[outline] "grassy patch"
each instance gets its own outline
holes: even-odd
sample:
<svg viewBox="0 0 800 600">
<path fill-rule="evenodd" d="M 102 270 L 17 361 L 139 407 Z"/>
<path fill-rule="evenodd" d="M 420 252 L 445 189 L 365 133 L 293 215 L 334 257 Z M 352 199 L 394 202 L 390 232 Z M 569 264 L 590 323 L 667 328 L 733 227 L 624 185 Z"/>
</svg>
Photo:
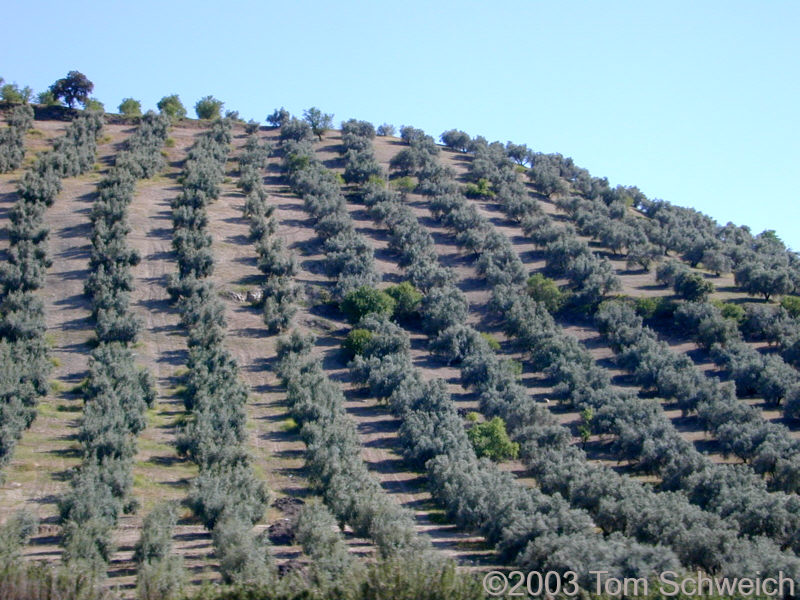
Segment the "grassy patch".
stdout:
<svg viewBox="0 0 800 600">
<path fill-rule="evenodd" d="M 61 381 L 57 380 L 50 380 L 49 385 L 50 393 L 54 395 L 58 395 L 63 393 L 67 388 Z"/>
<path fill-rule="evenodd" d="M 89 381 L 88 377 L 85 377 L 68 391 L 73 394 L 83 394 L 85 390 L 88 385 Z"/>
<path fill-rule="evenodd" d="M 156 407 L 149 408 L 146 412 L 146 416 L 148 427 L 159 427 L 171 425 L 171 415 L 165 414 L 161 411 L 159 407 L 155 406 Z"/>
<path fill-rule="evenodd" d="M 134 473 L 133 478 L 133 484 L 135 488 L 144 489 L 152 489 L 158 487 L 158 484 L 151 478 L 141 473 Z M 137 466 L 142 467 L 145 463 L 137 463 Z"/>
<path fill-rule="evenodd" d="M 289 417 L 281 422 L 279 428 L 282 431 L 286 433 L 294 433 L 298 432 L 300 427 L 296 421 L 291 417 Z"/>
<path fill-rule="evenodd" d="M 496 352 L 500 350 L 500 345 L 498 341 L 492 334 L 481 332 L 480 335 L 487 343 L 492 350 Z"/>
</svg>

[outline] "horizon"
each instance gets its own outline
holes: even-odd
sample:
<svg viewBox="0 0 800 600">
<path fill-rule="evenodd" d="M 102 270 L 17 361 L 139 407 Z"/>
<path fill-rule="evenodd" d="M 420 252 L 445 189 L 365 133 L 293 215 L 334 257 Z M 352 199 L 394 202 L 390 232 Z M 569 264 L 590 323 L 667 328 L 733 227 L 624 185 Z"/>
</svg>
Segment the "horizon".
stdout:
<svg viewBox="0 0 800 600">
<path fill-rule="evenodd" d="M 145 111 L 163 97 L 177 92 L 191 116 L 197 99 L 210 94 L 225 102 L 225 110 L 238 110 L 242 118 L 262 122 L 281 105 L 297 116 L 312 105 L 334 115 L 335 125 L 350 118 L 418 127 L 435 137 L 452 128 L 493 140 L 525 144 L 535 151 L 571 156 L 577 165 L 615 185 L 636 186 L 648 196 L 699 210 L 720 222 L 749 226 L 754 233 L 772 229 L 791 248 L 800 250 L 800 203 L 795 201 L 794 170 L 800 158 L 796 107 L 800 92 L 800 68 L 794 59 L 800 48 L 791 26 L 800 16 L 800 7 L 787 2 L 770 4 L 768 10 L 741 2 L 672 3 L 665 7 L 629 6 L 615 1 L 600 8 L 580 2 L 554 6 L 511 1 L 491 8 L 475 2 L 407 3 L 401 7 L 363 6 L 350 2 L 331 7 L 309 2 L 253 6 L 233 1 L 219 14 L 211 12 L 212 3 L 141 4 L 136 12 L 82 1 L 68 7 L 51 1 L 42 7 L 14 6 L 7 12 L 8 33 L 0 43 L 6 58 L 0 77 L 39 92 L 75 68 L 95 82 L 94 96 L 112 113 L 126 96 L 139 99 Z M 68 30 L 71 43 L 54 54 L 51 45 Z M 33 33 L 25 24 L 36 21 Z"/>
</svg>

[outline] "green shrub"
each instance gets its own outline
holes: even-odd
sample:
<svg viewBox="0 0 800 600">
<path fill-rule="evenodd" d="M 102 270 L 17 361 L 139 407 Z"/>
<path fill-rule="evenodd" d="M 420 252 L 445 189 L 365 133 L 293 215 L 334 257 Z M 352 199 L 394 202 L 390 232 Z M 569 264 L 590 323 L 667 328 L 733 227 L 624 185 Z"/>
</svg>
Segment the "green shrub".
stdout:
<svg viewBox="0 0 800 600">
<path fill-rule="evenodd" d="M 503 361 L 504 364 L 507 365 L 509 372 L 514 376 L 515 380 L 519 380 L 522 376 L 523 370 L 523 365 L 520 361 L 513 359 L 508 359 Z"/>
<path fill-rule="evenodd" d="M 29 103 L 33 93 L 32 89 L 27 86 L 21 88 L 15 83 L 8 83 L 10 84 L 5 84 L 0 87 L 0 98 L 6 102 L 16 104 L 25 104 Z"/>
<path fill-rule="evenodd" d="M 675 302 L 665 297 L 641 297 L 635 299 L 635 310 L 644 320 L 655 319 L 671 319 L 675 311 Z"/>
<path fill-rule="evenodd" d="M 57 106 L 59 103 L 50 89 L 42 92 L 37 95 L 37 103 L 47 106 Z"/>
<path fill-rule="evenodd" d="M 401 192 L 409 193 L 413 192 L 416 188 L 417 184 L 414 178 L 410 176 L 403 176 L 392 180 L 391 185 L 396 189 Z"/>
<path fill-rule="evenodd" d="M 739 323 L 743 322 L 745 317 L 745 309 L 740 305 L 718 300 L 713 300 L 711 303 L 719 309 L 723 317 L 733 320 Z"/>
<path fill-rule="evenodd" d="M 705 279 L 702 275 L 694 272 L 680 273 L 676 280 L 674 287 L 677 294 L 683 298 L 690 301 L 704 301 L 714 290 L 713 284 Z"/>
<path fill-rule="evenodd" d="M 423 294 L 414 286 L 410 282 L 404 281 L 402 283 L 388 287 L 385 291 L 396 303 L 393 314 L 396 319 L 409 319 L 419 316 L 419 309 Z"/>
<path fill-rule="evenodd" d="M 489 421 L 473 425 L 467 432 L 468 437 L 479 457 L 487 457 L 496 461 L 517 458 L 519 451 L 519 444 L 511 441 L 506 430 L 505 422 L 499 417 L 495 417 Z"/>
<path fill-rule="evenodd" d="M 163 97 L 157 104 L 157 107 L 161 113 L 166 115 L 173 119 L 177 119 L 186 118 L 187 112 L 184 106 L 176 93 L 172 95 Z"/>
<path fill-rule="evenodd" d="M 796 318 L 800 317 L 800 296 L 786 295 L 781 300 L 780 304 L 792 317 Z"/>
<path fill-rule="evenodd" d="M 123 99 L 118 108 L 120 114 L 130 117 L 141 116 L 141 102 L 132 98 Z"/>
<path fill-rule="evenodd" d="M 95 112 L 104 113 L 105 112 L 104 105 L 102 102 L 95 98 L 90 98 L 86 100 L 84 107 L 86 111 L 91 111 Z"/>
<path fill-rule="evenodd" d="M 211 120 L 220 118 L 222 108 L 225 103 L 209 95 L 200 99 L 195 105 L 195 109 L 198 119 Z"/>
<path fill-rule="evenodd" d="M 296 420 L 292 417 L 288 417 L 288 418 L 282 421 L 280 425 L 280 430 L 286 433 L 295 433 L 299 431 L 300 427 Z"/>
<path fill-rule="evenodd" d="M 543 303 L 549 312 L 553 313 L 559 310 L 564 304 L 564 294 L 557 285 L 555 281 L 539 273 L 536 273 L 527 280 L 527 289 L 528 293 L 535 301 Z"/>
<path fill-rule="evenodd" d="M 488 333 L 481 332 L 480 335 L 487 343 L 492 350 L 496 352 L 500 350 L 500 345 L 497 339 L 492 335 Z"/>
<path fill-rule="evenodd" d="M 348 293 L 341 303 L 340 308 L 350 321 L 352 323 L 356 323 L 364 316 L 371 313 L 376 313 L 391 316 L 394 312 L 396 301 L 387 293 L 368 286 L 363 286 Z"/>
<path fill-rule="evenodd" d="M 467 183 L 464 189 L 464 194 L 469 197 L 473 198 L 490 197 L 494 197 L 495 193 L 491 188 L 491 184 L 486 178 L 481 178 L 475 183 Z"/>
<path fill-rule="evenodd" d="M 382 188 L 386 187 L 386 182 L 384 178 L 378 175 L 370 175 L 367 181 L 367 185 Z"/>
<path fill-rule="evenodd" d="M 357 355 L 361 355 L 374 334 L 370 331 L 365 329 L 352 329 L 348 334 L 342 344 L 342 347 L 350 360 Z"/>
</svg>

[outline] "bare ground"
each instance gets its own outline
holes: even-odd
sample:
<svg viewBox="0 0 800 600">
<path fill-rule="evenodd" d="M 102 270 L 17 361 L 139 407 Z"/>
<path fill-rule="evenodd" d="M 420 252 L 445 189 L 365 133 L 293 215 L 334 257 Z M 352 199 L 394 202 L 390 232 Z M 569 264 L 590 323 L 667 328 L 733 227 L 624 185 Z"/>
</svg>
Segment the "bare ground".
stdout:
<svg viewBox="0 0 800 600">
<path fill-rule="evenodd" d="M 73 388 L 85 377 L 93 332 L 88 301 L 83 295 L 89 252 L 89 213 L 94 187 L 133 127 L 107 124 L 100 142 L 96 170 L 64 181 L 64 190 L 46 216 L 50 229 L 50 253 L 53 263 L 40 294 L 45 302 L 47 326 L 54 364 L 52 392 L 42 399 L 36 422 L 22 437 L 0 487 L 0 520 L 16 508 L 28 507 L 41 517 L 42 525 L 25 552 L 32 559 L 58 560 L 60 554 L 56 499 L 67 489 L 71 469 L 80 462 L 75 437 L 83 403 Z M 131 555 L 144 516 L 160 500 L 183 500 L 197 468 L 176 453 L 174 443 L 178 424 L 185 414 L 178 387 L 187 352 L 184 334 L 166 292 L 166 277 L 177 269 L 171 246 L 170 200 L 180 192 L 176 179 L 185 153 L 200 128 L 179 126 L 170 131 L 175 144 L 167 149 L 169 168 L 152 180 L 140 182 L 129 215 L 131 230 L 128 242 L 140 251 L 142 262 L 134 268 L 135 286 L 131 305 L 144 324 L 136 349 L 137 363 L 151 370 L 157 382 L 158 402 L 148 413 L 148 428 L 140 435 L 134 469 L 134 494 L 141 506 L 136 514 L 123 516 L 115 535 L 117 547 L 109 567 L 109 584 L 130 595 L 135 579 Z M 296 323 L 318 333 L 317 347 L 328 375 L 340 384 L 346 396 L 346 408 L 357 424 L 363 447 L 363 457 L 388 494 L 415 514 L 418 532 L 429 536 L 435 546 L 464 564 L 490 564 L 494 555 L 481 538 L 456 529 L 433 503 L 426 488 L 425 475 L 408 469 L 399 455 L 398 422 L 386 407 L 353 386 L 338 348 L 349 327 L 338 311 L 324 304 L 321 293 L 332 285 L 322 271 L 323 256 L 302 201 L 291 193 L 280 176 L 279 158 L 271 159 L 265 181 L 279 226 L 278 231 L 302 263 L 298 279 L 308 296 Z M 232 159 L 222 197 L 208 208 L 216 265 L 213 281 L 225 303 L 228 326 L 227 344 L 252 392 L 248 406 L 249 445 L 255 470 L 277 498 L 305 498 L 311 493 L 303 471 L 303 443 L 291 425 L 283 391 L 274 372 L 276 338 L 267 332 L 258 310 L 242 300 L 247 291 L 258 286 L 262 280 L 242 210 L 244 198 L 235 187 L 236 165 Z M 463 254 L 448 231 L 436 224 L 423 197 L 410 194 L 407 203 L 433 236 L 442 263 L 455 269 L 459 285 L 471 304 L 469 323 L 499 340 L 502 356 L 524 362 L 522 380 L 533 396 L 543 400 L 553 394 L 550 382 L 516 350 L 486 306 L 490 291 L 474 269 L 475 257 Z M 219 578 L 208 532 L 185 510 L 174 534 L 175 551 L 184 556 L 193 583 Z M 477 400 L 459 385 L 459 370 L 441 362 L 427 350 L 427 337 L 412 328 L 412 359 L 427 377 L 444 378 L 460 410 L 476 410 Z M 377 267 L 386 286 L 404 278 L 387 246 L 386 232 L 372 220 L 363 205 L 347 203 L 358 230 L 374 244 Z M 630 378 L 615 367 L 612 352 L 591 323 L 560 319 L 565 331 L 579 338 L 620 387 L 632 386 Z M 543 256 L 493 202 L 475 202 L 478 209 L 511 240 L 528 270 L 543 270 Z M 635 296 L 669 294 L 649 273 L 628 270 L 623 259 L 606 253 L 623 281 L 624 293 Z M 26 140 L 26 167 L 64 131 L 65 122 L 36 121 Z M 682 435 L 719 461 L 723 460 L 692 417 L 683 418 L 675 406 L 663 401 L 664 409 Z M 15 200 L 15 183 L 25 168 L 0 176 L 0 256 L 8 246 L 7 218 Z M 688 354 L 702 370 L 712 373 L 717 369 L 691 341 L 661 332 L 674 351 Z M 317 147 L 318 156 L 329 168 L 341 169 L 339 132 L 330 132 Z M 374 148 L 383 167 L 404 145 L 395 138 L 376 138 Z M 712 278 L 720 298 L 739 302 L 748 301 L 728 277 Z M 586 448 L 592 460 L 615 467 L 602 440 L 593 439 Z M 576 444 L 578 415 L 553 403 L 549 406 L 560 422 L 571 427 Z M 468 157 L 443 150 L 441 159 L 462 175 L 468 166 Z M 278 544 L 271 549 L 278 563 L 299 557 L 298 547 Z M 264 528 L 284 521 L 284 512 L 272 506 L 258 527 Z M 780 421 L 780 413 L 757 399 L 749 399 L 769 420 Z M 370 552 L 370 544 L 347 533 L 352 552 Z M 501 465 L 532 486 L 520 462 Z M 546 211 L 560 221 L 566 219 L 548 199 L 540 198 Z M 241 128 L 237 128 L 233 157 L 245 140 Z M 260 134 L 277 145 L 274 129 Z"/>
</svg>

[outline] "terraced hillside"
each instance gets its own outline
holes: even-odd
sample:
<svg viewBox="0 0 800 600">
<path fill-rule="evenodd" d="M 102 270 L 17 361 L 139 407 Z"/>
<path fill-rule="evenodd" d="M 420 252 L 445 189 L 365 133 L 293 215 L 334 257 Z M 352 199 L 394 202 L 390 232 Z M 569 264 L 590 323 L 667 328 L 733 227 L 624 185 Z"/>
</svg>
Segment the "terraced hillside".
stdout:
<svg viewBox="0 0 800 600">
<path fill-rule="evenodd" d="M 305 122 L 287 118 L 281 127 L 258 127 L 228 120 L 163 122 L 167 137 L 136 154 L 147 120 L 107 120 L 93 142 L 92 166 L 80 173 L 62 172 L 52 204 L 40 203 L 42 226 L 49 230 L 45 276 L 25 290 L 43 302 L 44 326 L 19 335 L 11 275 L 3 274 L 2 344 L 41 338 L 52 366 L 29 426 L 20 426 L 17 444 L 5 444 L 0 513 L 5 520 L 24 507 L 40 520 L 22 553 L 31 560 L 85 560 L 107 575 L 106 586 L 134 595 L 147 516 L 168 500 L 179 503 L 165 548 L 182 557 L 191 583 L 253 580 L 271 563 L 283 574 L 319 560 L 304 536 L 293 537 L 300 505 L 326 505 L 353 555 L 435 551 L 468 569 L 515 565 L 562 572 L 595 562 L 621 574 L 633 554 L 647 573 L 678 566 L 728 574 L 750 571 L 800 573 L 800 377 L 800 307 L 791 292 L 800 291 L 799 259 L 774 240 L 645 198 L 635 189 L 612 188 L 562 158 L 449 132 L 443 147 L 417 129 L 403 128 L 401 137 L 377 136 L 371 125 L 353 120 L 316 136 Z M 0 243 L 5 262 L 15 265 L 26 177 L 59 152 L 69 121 L 34 120 L 24 134 L 24 161 L 0 177 Z M 406 281 L 418 295 L 409 310 L 348 311 L 357 294 L 381 288 L 399 299 Z M 485 457 L 472 432 L 497 416 L 517 446 L 503 456 Z M 95 404 L 109 397 L 122 406 L 120 422 L 103 422 L 96 439 L 87 438 Z M 130 169 L 132 197 L 109 208 L 99 200 Z M 130 373 L 99 372 L 105 351 L 124 353 Z M 79 508 L 82 490 L 109 489 L 102 508 Z M 234 561 L 231 538 L 268 558 Z M 349 357 L 344 349 L 356 329 L 364 337 Z M 2 400 L 11 407 L 15 389 L 10 382 Z M 770 282 L 764 273 L 780 271 L 785 279 Z"/>
</svg>

